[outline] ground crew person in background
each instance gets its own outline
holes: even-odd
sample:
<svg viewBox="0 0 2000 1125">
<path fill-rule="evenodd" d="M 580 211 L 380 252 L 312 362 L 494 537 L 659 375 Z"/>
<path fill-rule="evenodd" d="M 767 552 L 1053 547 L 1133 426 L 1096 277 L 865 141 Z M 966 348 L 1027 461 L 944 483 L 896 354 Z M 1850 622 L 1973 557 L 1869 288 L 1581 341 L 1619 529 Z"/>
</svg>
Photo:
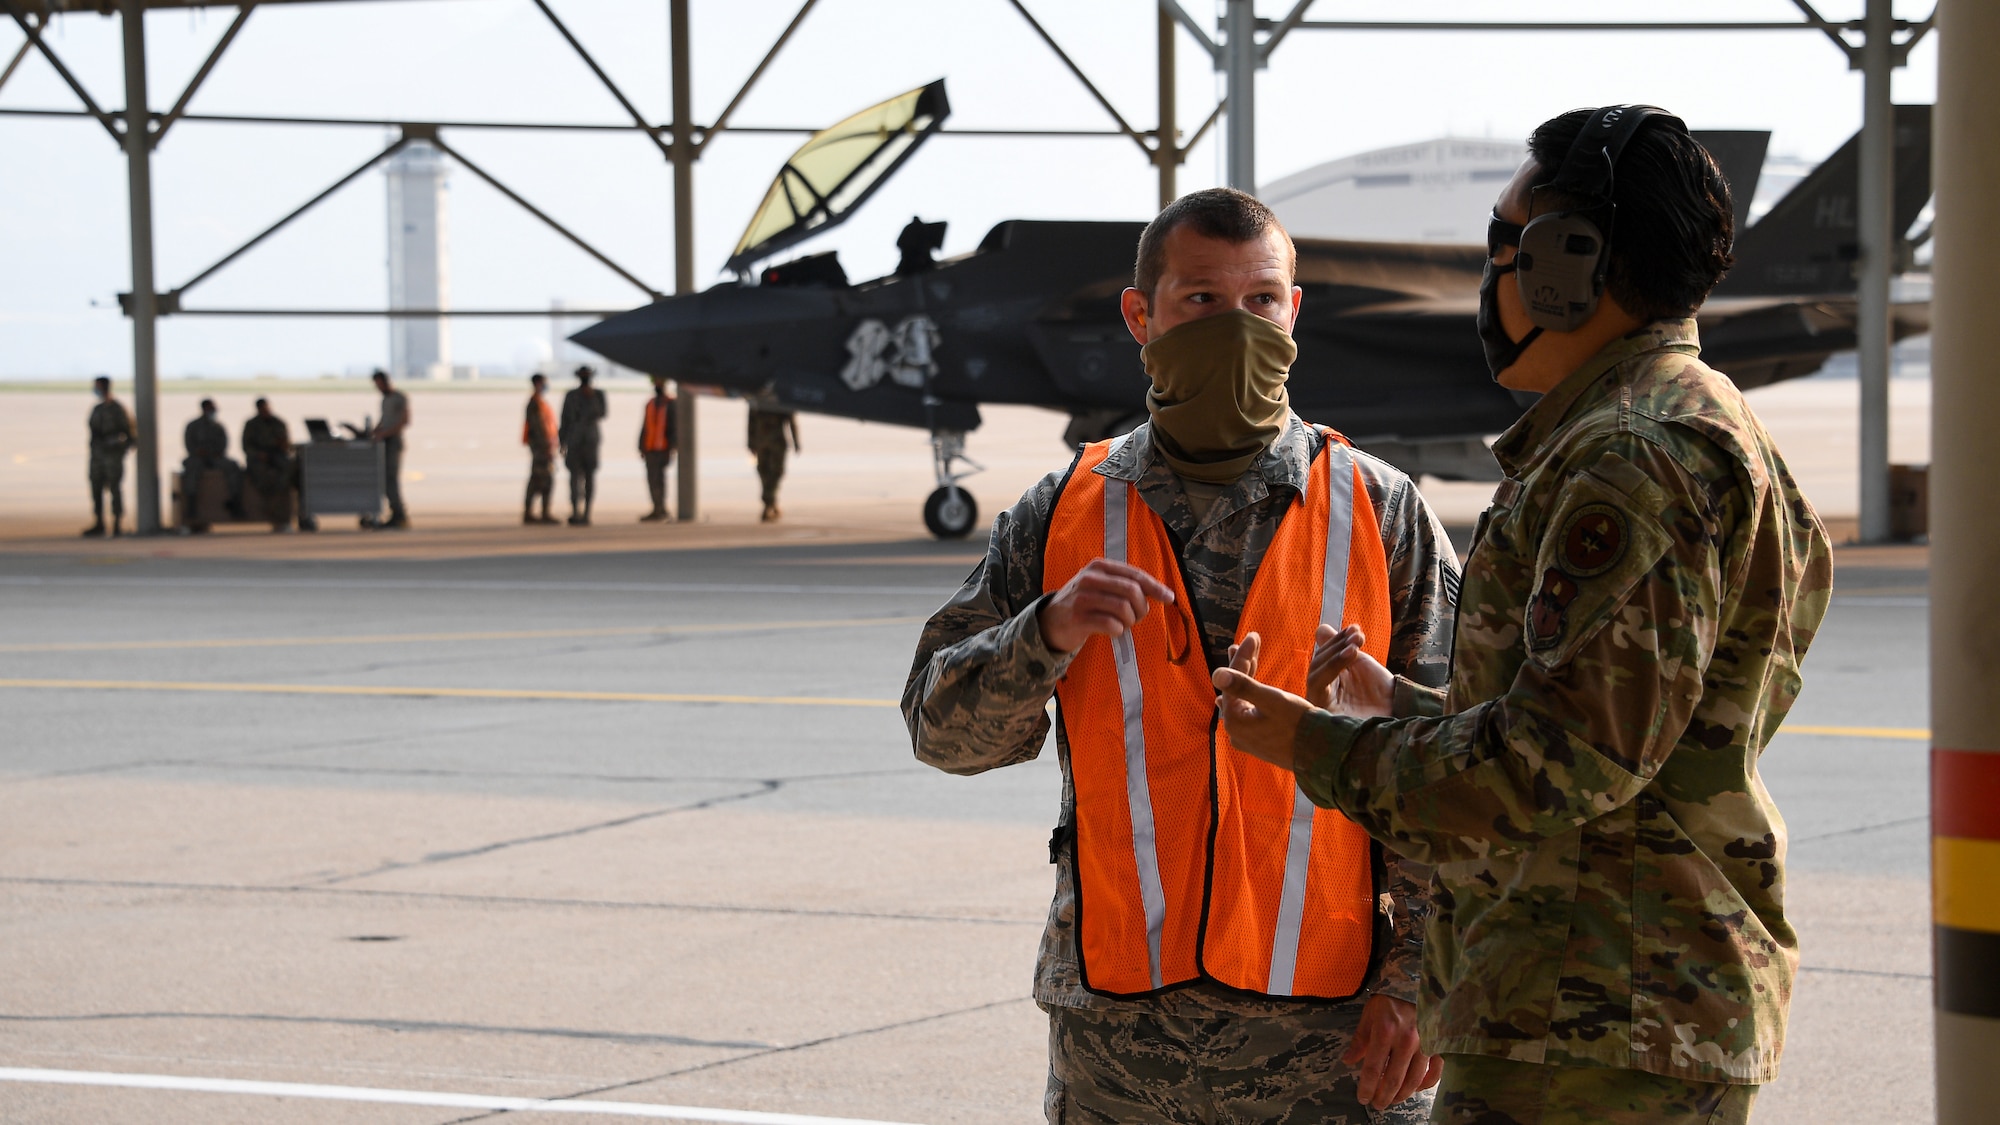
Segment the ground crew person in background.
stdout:
<svg viewBox="0 0 2000 1125">
<path fill-rule="evenodd" d="M 1216 675 L 1234 744 L 1292 770 L 1317 805 L 1341 808 L 1384 844 L 1436 868 L 1438 912 L 1429 932 L 1423 1012 L 1424 1046 L 1446 1058 L 1435 1121 L 1495 1125 L 1746 1122 L 1757 1087 L 1776 1076 L 1797 959 L 1796 936 L 1784 913 L 1785 826 L 1757 774 L 1757 758 L 1799 694 L 1801 661 L 1828 605 L 1832 575 L 1827 535 L 1764 430 L 1730 379 L 1701 363 L 1694 314 L 1733 260 L 1730 192 L 1717 167 L 1678 119 L 1637 106 L 1563 114 L 1535 130 L 1525 163 L 1496 205 L 1478 324 L 1501 385 L 1543 395 L 1493 447 L 1506 473 L 1467 562 L 1448 691 L 1407 682 L 1355 653 L 1351 631 L 1321 649 L 1321 666 L 1340 668 L 1338 715 L 1251 680 L 1275 654 L 1267 638 Z M 1549 275 L 1581 253 L 1581 290 Z"/>
<path fill-rule="evenodd" d="M 228 442 L 226 429 L 217 419 L 217 406 L 211 398 L 200 401 L 200 414 L 184 428 L 185 457 L 183 463 L 181 487 L 183 517 L 189 531 L 206 532 L 210 525 L 201 521 L 199 497 L 202 477 L 209 471 L 222 472 L 226 488 L 226 506 L 233 511 L 237 507 L 241 489 L 241 469 L 226 456 Z"/>
<path fill-rule="evenodd" d="M 98 401 L 88 417 L 89 445 L 88 477 L 91 490 L 94 524 L 82 533 L 86 537 L 100 537 L 106 534 L 104 517 L 105 497 L 109 493 L 112 515 L 111 536 L 122 535 L 123 498 L 122 483 L 125 457 L 136 441 L 136 432 L 130 415 L 112 395 L 111 380 L 104 375 L 93 380 L 93 389 Z"/>
<path fill-rule="evenodd" d="M 791 450 L 800 451 L 796 413 L 762 406 L 753 401 L 748 412 L 748 448 L 755 455 L 757 472 L 761 483 L 762 511 L 761 522 L 773 522 L 781 517 L 777 501 L 778 488 L 785 471 L 788 436 Z"/>
<path fill-rule="evenodd" d="M 1159 214 L 1144 233 L 1123 311 L 1152 381 L 1148 421 L 1126 437 L 1084 447 L 1074 466 L 1048 475 L 996 521 L 984 561 L 924 629 L 902 705 L 920 761 L 968 775 L 1037 757 L 1050 727 L 1046 702 L 1059 700 L 1058 754 L 1064 778 L 1060 824 L 1050 846 L 1057 890 L 1038 958 L 1035 998 L 1050 1015 L 1049 1122 L 1423 1122 L 1433 1062 L 1419 1051 L 1414 1027 L 1428 871 L 1385 854 L 1342 817 L 1312 810 L 1287 772 L 1262 765 L 1213 738 L 1216 697 L 1207 680 L 1246 629 L 1289 628 L 1303 652 L 1311 647 L 1316 606 L 1331 620 L 1375 622 L 1375 655 L 1420 686 L 1445 683 L 1457 566 L 1446 536 L 1407 476 L 1291 413 L 1284 382 L 1298 350 L 1289 333 L 1300 303 L 1292 243 L 1269 209 L 1246 194 L 1220 187 L 1182 197 Z M 1285 672 L 1298 691 L 1314 691 L 1303 654 Z"/>
<path fill-rule="evenodd" d="M 532 394 L 526 406 L 522 438 L 530 453 L 531 464 L 524 502 L 523 525 L 552 525 L 558 522 L 550 512 L 553 488 L 553 463 L 558 444 L 559 427 L 554 410 L 546 398 L 547 378 L 538 373 L 531 376 Z M 535 502 L 539 497 L 541 512 L 539 516 L 534 515 Z"/>
<path fill-rule="evenodd" d="M 267 399 L 261 397 L 255 400 L 255 415 L 246 421 L 241 436 L 247 481 L 262 500 L 264 512 L 275 532 L 290 531 L 292 516 L 292 496 L 298 482 L 297 468 L 287 424 L 271 412 Z"/>
<path fill-rule="evenodd" d="M 601 423 L 608 411 L 604 394 L 591 386 L 595 370 L 587 365 L 578 367 L 575 372 L 579 385 L 566 394 L 561 411 L 559 438 L 570 479 L 570 497 L 571 513 L 567 521 L 570 526 L 588 526 L 594 498 L 594 478 L 598 469 L 601 440 Z"/>
<path fill-rule="evenodd" d="M 660 522 L 670 518 L 666 502 L 666 471 L 672 456 L 675 421 L 675 399 L 666 393 L 666 376 L 652 375 L 654 394 L 645 405 L 638 445 L 639 451 L 644 461 L 648 486 L 652 502 L 652 511 L 640 518 L 641 522 Z"/>
<path fill-rule="evenodd" d="M 380 528 L 403 530 L 410 526 L 400 487 L 400 470 L 405 444 L 404 434 L 411 420 L 411 413 L 407 398 L 403 393 L 394 389 L 387 373 L 378 369 L 371 378 L 381 394 L 380 417 L 372 433 L 373 439 L 384 447 L 385 495 L 390 508 L 390 518 Z"/>
</svg>

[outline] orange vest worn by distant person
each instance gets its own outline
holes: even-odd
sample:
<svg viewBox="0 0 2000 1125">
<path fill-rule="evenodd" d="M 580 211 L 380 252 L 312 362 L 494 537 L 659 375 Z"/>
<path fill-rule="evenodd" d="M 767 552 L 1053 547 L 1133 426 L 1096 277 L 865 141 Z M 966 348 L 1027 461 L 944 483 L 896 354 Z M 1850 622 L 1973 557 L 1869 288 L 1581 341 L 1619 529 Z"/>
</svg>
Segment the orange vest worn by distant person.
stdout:
<svg viewBox="0 0 2000 1125">
<path fill-rule="evenodd" d="M 1137 565 L 1175 590 L 1175 604 L 1157 604 L 1124 638 L 1090 637 L 1056 689 L 1075 793 L 1079 952 L 1084 985 L 1094 992 L 1129 999 L 1205 979 L 1242 992 L 1276 997 L 1333 1000 L 1357 995 L 1374 961 L 1377 862 L 1368 836 L 1336 810 L 1317 809 L 1298 789 L 1292 774 L 1234 749 L 1218 719 L 1215 694 L 1174 544 L 1165 525 L 1130 484 L 1094 473 L 1117 443 L 1087 445 L 1057 499 L 1044 556 L 1044 591 L 1054 592 L 1097 556 Z M 1317 624 L 1361 624 L 1370 655 L 1385 661 L 1391 624 L 1386 557 L 1377 517 L 1344 439 L 1328 430 L 1304 496 L 1294 498 L 1250 586 L 1236 635 L 1261 634 L 1259 679 L 1303 695 Z"/>
<path fill-rule="evenodd" d="M 558 425 L 554 411 L 544 396 L 537 395 L 533 397 L 540 416 L 543 434 L 546 442 L 551 448 L 557 444 Z M 530 424 L 524 420 L 522 443 L 532 445 L 532 434 Z"/>
<path fill-rule="evenodd" d="M 641 447 L 644 452 L 670 452 L 672 439 L 668 424 L 671 405 L 671 399 L 649 398 L 645 405 Z"/>
</svg>

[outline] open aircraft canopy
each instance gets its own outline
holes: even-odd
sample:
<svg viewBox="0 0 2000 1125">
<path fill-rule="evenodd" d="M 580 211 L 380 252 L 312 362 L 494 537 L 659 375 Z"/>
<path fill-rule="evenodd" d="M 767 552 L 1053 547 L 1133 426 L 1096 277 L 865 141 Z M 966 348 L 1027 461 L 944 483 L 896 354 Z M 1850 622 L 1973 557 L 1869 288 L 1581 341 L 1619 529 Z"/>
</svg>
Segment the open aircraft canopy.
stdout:
<svg viewBox="0 0 2000 1125">
<path fill-rule="evenodd" d="M 783 165 L 726 265 L 733 271 L 746 274 L 751 264 L 842 223 L 931 135 L 939 129 L 950 111 L 942 79 L 861 111 L 812 136 Z"/>
</svg>

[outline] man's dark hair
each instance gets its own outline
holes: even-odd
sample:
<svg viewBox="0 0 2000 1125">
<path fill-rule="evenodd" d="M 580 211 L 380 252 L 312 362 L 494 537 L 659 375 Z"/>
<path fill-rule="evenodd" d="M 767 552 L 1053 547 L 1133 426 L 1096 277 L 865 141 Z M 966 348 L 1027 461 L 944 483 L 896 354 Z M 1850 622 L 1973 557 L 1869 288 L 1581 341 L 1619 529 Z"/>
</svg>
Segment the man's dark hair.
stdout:
<svg viewBox="0 0 2000 1125">
<path fill-rule="evenodd" d="M 199 402 L 199 408 L 202 413 L 209 413 L 217 410 L 217 406 L 213 399 L 205 398 Z"/>
<path fill-rule="evenodd" d="M 254 400 L 253 406 L 257 408 L 262 408 L 268 405 L 268 398 L 260 397 Z"/>
<path fill-rule="evenodd" d="M 536 373 L 531 376 L 531 384 L 544 385 L 548 382 L 546 378 L 542 373 Z"/>
<path fill-rule="evenodd" d="M 108 387 L 112 382 L 109 376 L 100 375 L 93 379 L 93 386 L 103 386 Z"/>
<path fill-rule="evenodd" d="M 1259 239 L 1275 227 L 1285 238 L 1288 273 L 1296 277 L 1296 252 L 1290 237 L 1271 209 L 1253 196 L 1233 188 L 1219 187 L 1188 193 L 1173 201 L 1148 224 L 1139 239 L 1133 283 L 1150 304 L 1165 267 L 1165 243 L 1171 232 L 1187 225 L 1203 236 L 1239 244 Z"/>
<path fill-rule="evenodd" d="M 1618 157 L 1611 194 L 1616 207 L 1605 288 L 1622 308 L 1646 321 L 1692 315 L 1733 264 L 1734 221 L 1729 187 L 1714 159 L 1699 142 L 1669 121 L 1654 119 L 1643 124 Z M 1553 180 L 1594 111 L 1580 108 L 1560 115 L 1540 125 L 1528 139 L 1529 153 L 1539 167 L 1532 213 L 1588 205 L 1589 200 L 1569 199 L 1540 186 Z"/>
</svg>

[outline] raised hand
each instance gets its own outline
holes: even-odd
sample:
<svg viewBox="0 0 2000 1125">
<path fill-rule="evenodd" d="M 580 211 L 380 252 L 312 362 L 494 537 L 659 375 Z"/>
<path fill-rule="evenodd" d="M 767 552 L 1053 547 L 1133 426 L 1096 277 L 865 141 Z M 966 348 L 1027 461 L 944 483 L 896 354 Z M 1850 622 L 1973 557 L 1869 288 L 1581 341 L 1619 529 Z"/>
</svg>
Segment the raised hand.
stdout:
<svg viewBox="0 0 2000 1125">
<path fill-rule="evenodd" d="M 1309 668 L 1307 697 L 1316 707 L 1356 718 L 1392 717 L 1394 677 L 1385 667 L 1364 651 L 1367 637 L 1359 625 L 1351 625 L 1336 633 L 1330 625 L 1322 624 L 1316 634 L 1316 643 Z"/>
<path fill-rule="evenodd" d="M 1173 591 L 1155 577 L 1130 564 L 1101 558 L 1093 559 L 1041 606 L 1037 617 L 1044 642 L 1052 652 L 1071 652 L 1081 647 L 1092 635 L 1122 636 L 1148 612 L 1152 601 L 1171 603 L 1176 600 Z"/>
</svg>

